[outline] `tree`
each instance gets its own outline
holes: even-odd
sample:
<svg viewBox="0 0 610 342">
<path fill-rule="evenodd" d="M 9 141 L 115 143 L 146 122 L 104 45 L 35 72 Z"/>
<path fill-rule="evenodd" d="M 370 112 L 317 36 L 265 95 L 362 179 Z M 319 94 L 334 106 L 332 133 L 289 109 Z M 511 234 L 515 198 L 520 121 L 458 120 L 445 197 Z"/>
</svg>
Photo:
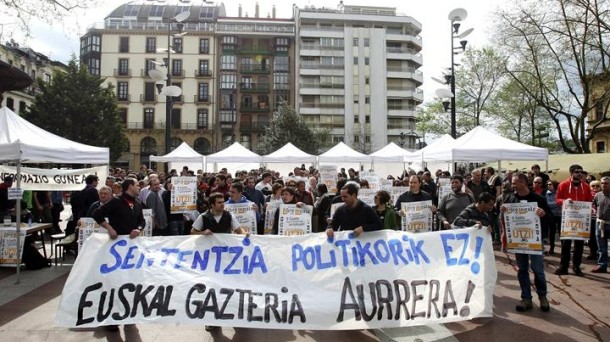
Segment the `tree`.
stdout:
<svg viewBox="0 0 610 342">
<path fill-rule="evenodd" d="M 326 140 L 328 132 L 321 130 L 314 130 L 307 126 L 302 117 L 293 109 L 282 103 L 274 114 L 271 124 L 266 128 L 265 133 L 262 137 L 259 145 L 265 155 L 277 150 L 289 142 L 305 152 L 311 154 L 317 155 L 322 142 Z"/>
<path fill-rule="evenodd" d="M 456 74 L 457 102 L 463 104 L 462 106 L 455 105 L 461 111 L 467 112 L 474 119 L 474 126 L 478 126 L 482 124 L 482 118 L 489 102 L 497 89 L 501 85 L 505 75 L 505 59 L 492 47 L 485 47 L 481 49 L 469 49 L 465 51 L 464 56 L 461 60 L 461 66 L 456 70 Z"/>
<path fill-rule="evenodd" d="M 447 109 L 446 111 L 443 104 L 440 100 L 436 100 L 424 104 L 424 108 L 418 115 L 416 119 L 416 130 L 423 133 L 424 135 L 428 133 L 439 135 L 450 134 L 451 128 L 451 115 Z M 456 117 L 457 137 L 471 130 L 477 126 L 475 119 L 470 113 L 467 113 L 460 110 L 464 105 L 462 100 L 459 97 L 456 101 L 456 109 L 457 107 Z"/>
<path fill-rule="evenodd" d="M 128 141 L 123 134 L 123 127 L 120 121 L 116 98 L 111 84 L 103 88 L 104 79 L 94 75 L 90 75 L 84 65 L 79 66 L 74 58 L 68 65 L 66 72 L 56 72 L 51 81 L 47 83 L 38 78 L 41 91 L 35 98 L 34 102 L 23 115 L 27 120 L 44 129 L 55 134 L 74 141 L 90 145 L 109 147 L 111 161 L 117 160 L 128 147 Z"/>
<path fill-rule="evenodd" d="M 74 10 L 88 8 L 96 4 L 98 0 L 21 0 L 17 1 L 13 0 L 0 0 L 0 15 L 16 19 L 18 27 L 28 34 L 30 30 L 31 21 L 36 19 L 44 21 L 50 24 L 55 23 L 63 23 L 66 16 L 71 16 L 78 17 Z"/>
<path fill-rule="evenodd" d="M 596 128 L 608 120 L 607 115 L 600 115 L 588 123 L 587 113 L 600 109 L 605 114 L 610 104 L 610 82 L 598 82 L 609 76 L 610 51 L 606 46 L 610 38 L 610 31 L 607 23 L 610 22 L 610 3 L 593 0 L 532 0 L 516 2 L 516 7 L 500 11 L 498 19 L 498 26 L 495 30 L 499 36 L 496 40 L 511 58 L 506 71 L 552 120 L 557 131 L 563 150 L 569 153 L 590 153 L 589 142 L 595 136 Z M 586 133 L 587 127 L 591 130 L 590 134 Z"/>
</svg>

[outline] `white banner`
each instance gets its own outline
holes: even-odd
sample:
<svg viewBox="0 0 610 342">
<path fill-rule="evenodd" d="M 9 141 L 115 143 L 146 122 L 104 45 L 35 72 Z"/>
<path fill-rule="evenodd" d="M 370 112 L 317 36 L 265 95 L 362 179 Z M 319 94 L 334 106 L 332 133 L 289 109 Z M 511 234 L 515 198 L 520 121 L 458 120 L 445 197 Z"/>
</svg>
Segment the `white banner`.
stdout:
<svg viewBox="0 0 610 342">
<path fill-rule="evenodd" d="M 252 208 L 253 202 L 249 202 L 247 203 L 225 203 L 225 209 L 234 215 L 237 219 L 239 223 L 240 227 L 251 234 L 257 234 L 257 228 L 256 211 Z"/>
<path fill-rule="evenodd" d="M 171 200 L 170 209 L 171 213 L 185 213 L 197 209 L 197 177 L 172 177 L 172 183 Z"/>
<path fill-rule="evenodd" d="M 405 214 L 401 220 L 401 230 L 416 233 L 432 231 L 433 222 L 432 201 L 421 201 L 415 202 L 401 203 L 401 209 Z"/>
<path fill-rule="evenodd" d="M 278 235 L 285 235 L 289 236 L 294 235 L 302 235 L 312 233 L 312 218 L 313 206 L 305 206 L 300 208 L 295 204 L 282 204 L 278 207 L 280 207 L 278 227 Z"/>
<path fill-rule="evenodd" d="M 52 190 L 74 191 L 81 190 L 86 186 L 85 179 L 90 174 L 98 175 L 99 181 L 99 186 L 103 186 L 108 174 L 108 170 L 107 165 L 83 169 L 45 169 L 21 167 L 21 181 L 20 186 L 22 190 Z M 9 176 L 15 177 L 14 184 L 17 185 L 16 170 L 15 166 L 0 165 L 0 180 L 4 181 L 4 177 Z"/>
<path fill-rule="evenodd" d="M 509 203 L 503 204 L 508 209 L 504 213 L 507 241 L 507 252 L 540 255 L 543 253 L 540 217 L 536 215 L 537 202 L 528 202 L 526 203 Z"/>
<path fill-rule="evenodd" d="M 591 217 L 592 207 L 592 202 L 576 201 L 564 201 L 562 208 L 562 217 L 560 239 L 563 240 L 588 240 L 590 236 Z"/>
<path fill-rule="evenodd" d="M 140 238 L 130 239 L 124 235 L 113 241 L 105 234 L 95 234 L 88 239 L 66 282 L 56 316 L 56 325 L 64 327 L 92 327 L 111 324 L 187 324 L 274 329 L 317 330 L 365 329 L 436 324 L 492 316 L 494 291 L 497 275 L 490 235 L 485 229 L 470 229 L 414 234 L 398 231 L 366 232 L 356 239 L 351 232 L 336 232 L 332 241 L 323 233 L 294 236 L 246 236 L 233 234 Z"/>
</svg>

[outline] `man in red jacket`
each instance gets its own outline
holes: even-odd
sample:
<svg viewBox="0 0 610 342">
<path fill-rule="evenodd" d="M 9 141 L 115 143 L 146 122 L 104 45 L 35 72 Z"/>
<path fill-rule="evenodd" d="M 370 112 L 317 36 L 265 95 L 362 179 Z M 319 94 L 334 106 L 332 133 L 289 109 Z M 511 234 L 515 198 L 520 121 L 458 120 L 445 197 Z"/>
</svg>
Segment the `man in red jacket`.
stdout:
<svg viewBox="0 0 610 342">
<path fill-rule="evenodd" d="M 565 201 L 582 201 L 591 202 L 593 200 L 590 187 L 582 178 L 583 170 L 582 166 L 575 164 L 570 166 L 569 170 L 571 177 L 560 183 L 557 190 L 556 199 L 556 203 L 561 207 Z M 561 257 L 560 266 L 555 272 L 556 275 L 567 275 L 570 259 L 570 254 L 572 243 L 571 239 L 561 240 Z M 582 259 L 584 244 L 584 240 L 574 240 L 573 272 L 578 276 L 585 276 L 581 270 L 580 266 Z"/>
</svg>

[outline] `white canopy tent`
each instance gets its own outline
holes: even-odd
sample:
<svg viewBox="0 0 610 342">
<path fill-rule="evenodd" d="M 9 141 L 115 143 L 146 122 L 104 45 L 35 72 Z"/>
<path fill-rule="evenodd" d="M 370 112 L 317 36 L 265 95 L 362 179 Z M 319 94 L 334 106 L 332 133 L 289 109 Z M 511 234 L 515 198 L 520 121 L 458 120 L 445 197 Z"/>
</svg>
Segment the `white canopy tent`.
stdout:
<svg viewBox="0 0 610 342">
<path fill-rule="evenodd" d="M 223 164 L 222 166 L 234 171 L 237 170 L 245 170 L 259 167 L 263 158 L 259 155 L 249 150 L 236 141 L 230 146 L 216 153 L 206 156 L 206 163 L 214 163 L 213 171 L 217 171 L 218 164 Z"/>
<path fill-rule="evenodd" d="M 409 161 L 414 152 L 407 151 L 399 146 L 393 142 L 391 142 L 376 152 L 369 154 L 369 155 L 374 163 L 404 163 L 405 161 Z"/>
<path fill-rule="evenodd" d="M 287 143 L 287 144 L 275 151 L 267 155 L 263 156 L 263 163 L 267 164 L 271 163 L 274 165 L 267 165 L 267 167 L 283 174 L 287 174 L 293 171 L 294 167 L 303 164 L 315 164 L 317 160 L 317 156 L 306 153 L 295 146 L 291 143 Z"/>
<path fill-rule="evenodd" d="M 6 107 L 1 107 L 0 112 L 0 161 L 15 163 L 17 168 L 16 187 L 20 189 L 21 181 L 21 163 L 54 163 L 77 164 L 109 164 L 109 149 L 82 144 L 57 136 L 38 127 L 19 116 Z M 20 264 L 20 239 L 21 201 L 16 202 L 17 252 L 18 264 Z M 17 282 L 19 282 L 19 271 L 21 267 L 17 266 Z"/>
<path fill-rule="evenodd" d="M 150 155 L 149 161 L 154 162 L 165 162 L 170 163 L 170 169 L 175 167 L 171 164 L 173 163 L 192 164 L 199 165 L 204 171 L 206 163 L 205 160 L 205 156 L 200 154 L 193 149 L 184 141 L 181 145 L 168 154 L 162 156 L 158 156 Z"/>
<path fill-rule="evenodd" d="M 455 141 L 449 134 L 445 134 L 433 142 L 429 145 L 419 150 L 412 152 L 410 156 L 405 157 L 405 161 L 412 162 L 423 162 L 426 155 L 435 151 L 447 149 L 446 148 L 453 145 Z"/>
<path fill-rule="evenodd" d="M 372 161 L 372 157 L 361 153 L 354 150 L 342 142 L 340 142 L 332 148 L 326 152 L 318 156 L 318 161 L 320 164 L 341 163 L 369 163 Z"/>
<path fill-rule="evenodd" d="M 425 152 L 423 156 L 424 161 L 461 161 L 484 162 L 507 160 L 548 160 L 548 150 L 545 148 L 536 147 L 510 140 L 493 133 L 480 126 L 479 126 L 457 139 L 451 144 L 445 144 L 443 147 Z"/>
</svg>

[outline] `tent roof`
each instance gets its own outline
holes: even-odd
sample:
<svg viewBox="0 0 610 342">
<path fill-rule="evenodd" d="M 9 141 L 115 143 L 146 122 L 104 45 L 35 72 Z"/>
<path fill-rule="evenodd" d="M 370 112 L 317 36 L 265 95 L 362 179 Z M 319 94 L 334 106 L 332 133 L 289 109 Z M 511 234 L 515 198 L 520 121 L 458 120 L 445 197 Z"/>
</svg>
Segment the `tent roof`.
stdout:
<svg viewBox="0 0 610 342">
<path fill-rule="evenodd" d="M 258 163 L 262 162 L 262 157 L 259 155 L 249 150 L 236 141 L 230 146 L 216 153 L 206 156 L 207 162 L 218 163 Z"/>
<path fill-rule="evenodd" d="M 5 107 L 0 108 L 0 109 L 0 160 L 20 160 L 23 162 L 46 163 L 63 163 L 72 164 L 76 163 L 89 164 L 108 164 L 109 160 L 109 148 L 95 147 L 75 142 L 58 136 L 42 129 L 29 122 Z"/>
<path fill-rule="evenodd" d="M 448 134 L 444 134 L 429 145 L 419 150 L 415 151 L 407 158 L 405 158 L 405 161 L 414 162 L 421 162 L 424 158 L 425 155 L 434 151 L 445 149 L 447 146 L 451 146 L 456 140 Z"/>
<path fill-rule="evenodd" d="M 342 142 L 340 142 L 332 148 L 326 152 L 318 156 L 319 162 L 350 162 L 354 163 L 371 162 L 372 157 L 361 153 L 354 150 Z"/>
<path fill-rule="evenodd" d="M 549 151 L 545 148 L 536 147 L 513 141 L 495 134 L 479 126 L 454 141 L 454 144 L 446 145 L 442 149 L 430 151 L 424 154 L 424 161 L 480 161 L 478 162 L 505 160 L 547 160 Z"/>
<path fill-rule="evenodd" d="M 301 150 L 289 142 L 285 145 L 279 149 L 267 155 L 263 156 L 263 162 L 288 163 L 298 162 L 301 163 L 312 163 L 316 161 L 316 156 L 307 153 Z"/>
<path fill-rule="evenodd" d="M 158 156 L 150 155 L 150 161 L 159 162 L 173 162 L 196 163 L 203 163 L 205 157 L 194 150 L 184 141 L 181 145 L 168 154 L 162 156 Z"/>
<path fill-rule="evenodd" d="M 396 162 L 403 163 L 408 157 L 409 161 L 413 153 L 402 148 L 393 142 L 390 142 L 389 144 L 368 156 L 372 157 L 374 162 Z"/>
</svg>

